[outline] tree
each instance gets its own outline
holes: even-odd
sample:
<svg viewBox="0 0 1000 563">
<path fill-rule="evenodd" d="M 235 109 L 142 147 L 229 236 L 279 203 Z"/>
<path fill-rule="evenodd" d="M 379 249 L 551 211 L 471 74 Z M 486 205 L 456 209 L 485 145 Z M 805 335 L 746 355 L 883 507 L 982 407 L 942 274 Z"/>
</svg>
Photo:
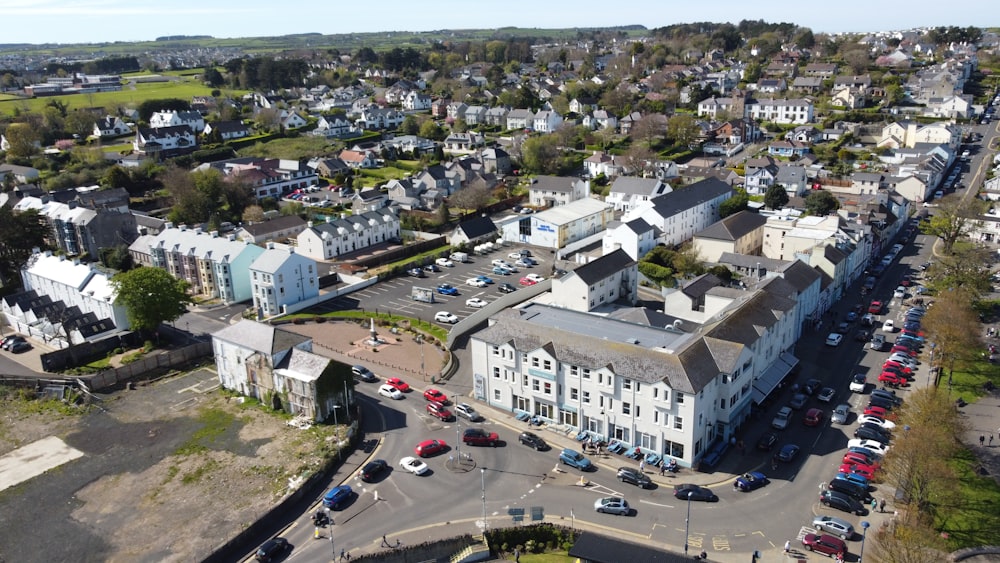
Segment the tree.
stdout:
<svg viewBox="0 0 1000 563">
<path fill-rule="evenodd" d="M 956 361 L 968 358 L 979 346 L 977 336 L 979 332 L 978 317 L 972 306 L 973 295 L 961 287 L 940 291 L 933 307 L 929 309 L 921 325 L 935 344 L 934 357 L 939 366 L 948 370 L 950 380 Z"/>
<path fill-rule="evenodd" d="M 0 210 L 0 285 L 5 286 L 18 283 L 20 271 L 31 255 L 33 248 L 46 249 L 46 238 L 51 232 L 44 216 L 40 215 L 37 211 L 31 210 L 15 214 L 9 206 L 2 206 Z"/>
<path fill-rule="evenodd" d="M 840 208 L 840 202 L 830 192 L 821 189 L 819 190 L 813 190 L 805 199 L 805 206 L 808 214 L 818 216 L 826 216 Z"/>
<path fill-rule="evenodd" d="M 78 110 L 70 113 L 66 116 L 63 125 L 66 132 L 77 137 L 75 138 L 84 139 L 93 134 L 96 118 L 93 113 L 89 111 Z"/>
<path fill-rule="evenodd" d="M 767 207 L 774 210 L 780 209 L 787 205 L 789 198 L 785 189 L 780 185 L 775 183 L 769 186 L 764 196 L 764 202 Z"/>
<path fill-rule="evenodd" d="M 173 278 L 165 269 L 144 266 L 114 275 L 110 282 L 117 295 L 117 300 L 125 306 L 127 317 L 133 329 L 148 333 L 155 330 L 161 323 L 175 320 L 187 311 L 187 305 L 193 302 L 188 292 L 189 285 L 186 281 Z"/>
<path fill-rule="evenodd" d="M 664 287 L 673 287 L 677 285 L 679 279 L 704 273 L 704 266 L 699 260 L 691 245 L 687 245 L 679 250 L 675 250 L 662 246 L 657 246 L 639 260 L 638 270 L 649 279 Z"/>
<path fill-rule="evenodd" d="M 720 205 L 719 210 L 720 218 L 724 218 L 745 210 L 748 208 L 749 201 L 749 197 L 746 191 L 742 188 L 737 188 L 732 196 L 721 204 Z"/>
<path fill-rule="evenodd" d="M 650 149 L 646 145 L 635 143 L 626 152 L 624 159 L 626 167 L 632 174 L 644 177 L 655 169 L 655 163 L 657 159 L 657 155 Z"/>
<path fill-rule="evenodd" d="M 429 139 L 439 141 L 444 139 L 445 135 L 443 130 L 433 119 L 428 119 L 421 124 L 419 130 L 419 136 Z"/>
<path fill-rule="evenodd" d="M 941 239 L 943 253 L 950 254 L 956 242 L 967 234 L 974 227 L 978 225 L 978 218 L 983 214 L 985 203 L 980 200 L 973 198 L 964 199 L 956 195 L 949 195 L 942 199 L 935 214 L 930 217 L 928 221 L 921 224 L 921 231 L 927 234 L 936 236 Z"/>
<path fill-rule="evenodd" d="M 939 292 L 952 291 L 958 289 L 969 295 L 972 300 L 980 298 L 992 290 L 992 284 L 988 277 L 982 274 L 989 269 L 994 257 L 992 251 L 966 241 L 959 241 L 952 249 L 951 254 L 941 254 L 927 272 L 927 286 Z"/>
<path fill-rule="evenodd" d="M 668 119 L 666 131 L 667 136 L 676 142 L 686 147 L 690 147 L 700 132 L 699 128 L 694 117 L 688 114 L 677 114 Z"/>
<path fill-rule="evenodd" d="M 870 558 L 881 563 L 936 563 L 947 560 L 947 549 L 936 530 L 925 523 L 919 512 L 904 511 L 901 518 L 875 528 L 868 538 Z"/>
<path fill-rule="evenodd" d="M 630 132 L 630 135 L 635 141 L 649 145 L 653 143 L 656 139 L 660 138 L 666 133 L 667 127 L 667 120 L 665 116 L 661 114 L 650 114 L 642 117 L 634 126 Z"/>
<path fill-rule="evenodd" d="M 100 249 L 100 261 L 108 268 L 118 271 L 126 271 L 132 268 L 134 264 L 127 245 L 119 245 L 112 247 L 107 247 Z"/>
<path fill-rule="evenodd" d="M 242 221 L 248 223 L 253 223 L 262 222 L 264 219 L 264 209 L 259 205 L 251 205 L 246 207 L 242 215 Z"/>
<path fill-rule="evenodd" d="M 41 139 L 38 130 L 27 123 L 12 123 L 7 128 L 4 134 L 9 144 L 9 147 L 6 151 L 9 157 L 22 158 L 26 158 L 35 154 L 38 150 L 38 144 Z"/>
<path fill-rule="evenodd" d="M 559 168 L 560 152 L 557 145 L 558 139 L 552 135 L 529 137 L 522 145 L 522 158 L 524 167 L 530 172 L 538 174 L 555 174 Z"/>
<path fill-rule="evenodd" d="M 129 189 L 132 184 L 131 178 L 129 174 L 125 169 L 118 165 L 110 166 L 99 181 L 99 185 L 104 189 L 121 188 Z"/>
<path fill-rule="evenodd" d="M 452 208 L 468 210 L 477 210 L 487 206 L 491 199 L 491 192 L 485 183 L 481 180 L 473 184 L 458 190 L 451 195 L 448 199 L 449 204 Z"/>
</svg>

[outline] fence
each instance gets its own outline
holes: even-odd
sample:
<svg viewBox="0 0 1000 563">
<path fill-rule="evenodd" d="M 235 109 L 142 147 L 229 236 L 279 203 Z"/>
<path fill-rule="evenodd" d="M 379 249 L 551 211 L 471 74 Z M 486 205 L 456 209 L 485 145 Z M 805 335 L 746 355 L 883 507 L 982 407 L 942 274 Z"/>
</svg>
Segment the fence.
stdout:
<svg viewBox="0 0 1000 563">
<path fill-rule="evenodd" d="M 123 366 L 106 370 L 87 378 L 81 377 L 89 385 L 92 390 L 100 390 L 108 388 L 134 380 L 147 379 L 154 375 L 175 367 L 190 364 L 212 356 L 212 342 L 199 342 L 176 350 L 171 350 L 144 358 Z"/>
</svg>

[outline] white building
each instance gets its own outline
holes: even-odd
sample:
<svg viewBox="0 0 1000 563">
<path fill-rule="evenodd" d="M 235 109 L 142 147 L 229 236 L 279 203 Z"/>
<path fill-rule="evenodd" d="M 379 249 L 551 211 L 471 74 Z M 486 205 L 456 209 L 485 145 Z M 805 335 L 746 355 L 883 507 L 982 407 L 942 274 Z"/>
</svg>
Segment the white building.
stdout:
<svg viewBox="0 0 1000 563">
<path fill-rule="evenodd" d="M 288 306 L 316 299 L 319 295 L 318 272 L 315 260 L 296 253 L 294 247 L 277 248 L 274 243 L 268 243 L 265 251 L 249 266 L 253 298 L 253 305 L 262 317 L 270 317 L 284 312 Z"/>
<path fill-rule="evenodd" d="M 678 245 L 690 239 L 698 232 L 719 220 L 719 206 L 733 195 L 733 191 L 731 186 L 715 178 L 708 178 L 677 190 L 640 203 L 622 217 L 625 222 L 640 218 L 660 231 L 659 242 L 669 246 Z"/>
<path fill-rule="evenodd" d="M 197 134 L 203 133 L 205 127 L 205 123 L 204 119 L 198 111 L 181 111 L 171 110 L 154 112 L 149 119 L 149 126 L 153 128 L 176 127 L 174 126 L 186 125 Z"/>
<path fill-rule="evenodd" d="M 613 183 L 605 201 L 613 205 L 616 211 L 627 212 L 653 198 L 672 192 L 672 188 L 661 180 L 653 178 L 644 178 L 624 176 L 618 176 Z"/>
<path fill-rule="evenodd" d="M 400 239 L 400 225 L 398 217 L 390 209 L 385 208 L 337 219 L 330 218 L 324 223 L 316 223 L 310 222 L 305 230 L 298 234 L 296 247 L 301 254 L 318 261 L 332 260 L 343 254 L 363 249 L 381 243 Z"/>
<path fill-rule="evenodd" d="M 613 210 L 609 204 L 592 198 L 585 198 L 551 208 L 535 214 L 520 217 L 501 226 L 502 236 L 505 241 L 527 244 L 544 248 L 557 249 L 565 247 L 566 245 L 603 232 L 613 217 Z"/>
<path fill-rule="evenodd" d="M 794 123 L 802 124 L 814 122 L 814 106 L 808 99 L 777 99 L 773 100 L 761 100 L 746 104 L 746 116 L 758 121 L 766 121 L 785 124 Z"/>
<path fill-rule="evenodd" d="M 623 250 L 634 260 L 638 261 L 656 245 L 656 236 L 655 229 L 639 217 L 627 222 L 614 222 L 610 223 L 602 240 L 602 251 L 605 256 L 619 249 Z"/>
<path fill-rule="evenodd" d="M 553 279 L 550 303 L 554 306 L 585 312 L 589 312 L 619 301 L 633 307 L 637 301 L 638 275 L 637 263 L 624 250 L 618 249 L 578 267 L 562 277 Z"/>
<path fill-rule="evenodd" d="M 590 188 L 589 181 L 575 177 L 549 176 L 541 175 L 532 179 L 529 188 L 529 199 L 530 205 L 538 207 L 551 207 L 565 204 L 588 197 Z"/>
</svg>

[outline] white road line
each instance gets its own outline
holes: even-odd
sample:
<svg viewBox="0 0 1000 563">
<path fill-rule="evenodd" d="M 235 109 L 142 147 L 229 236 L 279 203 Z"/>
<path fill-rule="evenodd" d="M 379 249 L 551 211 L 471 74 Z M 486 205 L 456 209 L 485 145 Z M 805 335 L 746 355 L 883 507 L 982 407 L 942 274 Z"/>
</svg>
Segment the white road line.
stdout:
<svg viewBox="0 0 1000 563">
<path fill-rule="evenodd" d="M 647 504 L 655 506 L 663 507 L 668 508 L 674 508 L 674 505 L 673 505 L 658 503 L 653 502 L 644 500 L 640 500 L 639 503 L 642 504 Z"/>
</svg>

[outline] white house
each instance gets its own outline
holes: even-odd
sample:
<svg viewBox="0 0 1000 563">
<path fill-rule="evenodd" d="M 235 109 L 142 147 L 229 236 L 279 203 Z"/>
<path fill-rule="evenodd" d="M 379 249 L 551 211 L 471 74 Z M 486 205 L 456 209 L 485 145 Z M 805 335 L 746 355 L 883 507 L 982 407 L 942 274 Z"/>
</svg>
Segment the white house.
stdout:
<svg viewBox="0 0 1000 563">
<path fill-rule="evenodd" d="M 93 136 L 100 138 L 105 137 L 113 137 L 125 135 L 131 133 L 132 129 L 121 119 L 115 116 L 106 116 L 97 120 L 94 125 Z"/>
<path fill-rule="evenodd" d="M 659 242 L 668 246 L 676 246 L 690 239 L 698 232 L 719 220 L 719 206 L 733 195 L 733 191 L 731 186 L 715 178 L 707 178 L 683 188 L 640 203 L 622 217 L 626 222 L 640 217 L 659 231 Z"/>
<path fill-rule="evenodd" d="M 400 239 L 400 225 L 398 217 L 389 209 L 385 208 L 335 219 L 331 217 L 324 223 L 309 223 L 306 229 L 297 236 L 296 250 L 303 255 L 318 261 L 332 260 L 343 254 L 367 248 L 373 245 Z"/>
<path fill-rule="evenodd" d="M 763 237 L 763 227 L 767 220 L 764 216 L 745 210 L 729 216 L 713 224 L 696 234 L 693 238 L 693 249 L 697 254 L 700 260 L 711 263 L 717 263 L 725 252 L 746 255 L 760 255 Z"/>
<path fill-rule="evenodd" d="M 154 112 L 149 119 L 149 126 L 152 128 L 158 128 L 173 127 L 183 125 L 187 125 L 191 130 L 197 134 L 203 132 L 205 125 L 204 119 L 200 113 L 196 111 L 181 111 L 171 110 Z"/>
<path fill-rule="evenodd" d="M 602 240 L 602 251 L 605 256 L 619 249 L 626 252 L 632 260 L 637 261 L 650 251 L 656 244 L 656 236 L 655 229 L 640 218 L 625 222 L 611 222 Z"/>
<path fill-rule="evenodd" d="M 183 154 L 197 149 L 197 138 L 193 130 L 187 125 L 180 125 L 157 128 L 138 128 L 133 143 L 133 149 L 140 154 L 153 154 L 165 157 Z"/>
<path fill-rule="evenodd" d="M 317 136 L 332 137 L 347 136 L 357 131 L 353 124 L 345 118 L 341 116 L 320 116 L 317 122 L 317 126 L 310 134 Z"/>
<path fill-rule="evenodd" d="M 554 111 L 542 110 L 534 115 L 532 122 L 531 128 L 538 132 L 549 133 L 556 131 L 563 121 L 562 116 Z"/>
<path fill-rule="evenodd" d="M 574 177 L 545 176 L 541 175 L 532 179 L 529 188 L 529 201 L 532 206 L 541 207 L 550 207 L 567 204 L 567 203 L 588 197 L 590 186 L 589 181 Z"/>
<path fill-rule="evenodd" d="M 605 201 L 613 205 L 616 211 L 628 212 L 636 206 L 653 198 L 673 191 L 669 185 L 658 179 L 620 176 L 613 182 Z"/>
<path fill-rule="evenodd" d="M 637 300 L 638 276 L 637 262 L 631 258 L 625 250 L 617 249 L 576 268 L 564 276 L 553 279 L 550 302 L 554 306 L 585 312 L 594 310 L 616 302 L 634 306 Z"/>
<path fill-rule="evenodd" d="M 510 130 L 523 129 L 532 129 L 534 126 L 534 119 L 535 115 L 530 109 L 512 109 L 506 115 L 506 129 Z"/>
<path fill-rule="evenodd" d="M 402 97 L 402 107 L 407 110 L 414 111 L 420 111 L 429 110 L 431 106 L 432 100 L 429 95 L 414 90 L 410 90 Z"/>
<path fill-rule="evenodd" d="M 300 303 L 315 300 L 319 294 L 318 275 L 316 261 L 295 252 L 294 247 L 277 248 L 274 243 L 268 243 L 265 250 L 249 267 L 254 306 L 262 317 L 269 317 L 285 312 L 286 307 Z"/>
<path fill-rule="evenodd" d="M 786 124 L 793 123 L 803 124 L 814 122 L 814 106 L 808 99 L 776 99 L 774 100 L 758 100 L 746 105 L 746 116 L 758 121 L 767 121 Z"/>
</svg>

